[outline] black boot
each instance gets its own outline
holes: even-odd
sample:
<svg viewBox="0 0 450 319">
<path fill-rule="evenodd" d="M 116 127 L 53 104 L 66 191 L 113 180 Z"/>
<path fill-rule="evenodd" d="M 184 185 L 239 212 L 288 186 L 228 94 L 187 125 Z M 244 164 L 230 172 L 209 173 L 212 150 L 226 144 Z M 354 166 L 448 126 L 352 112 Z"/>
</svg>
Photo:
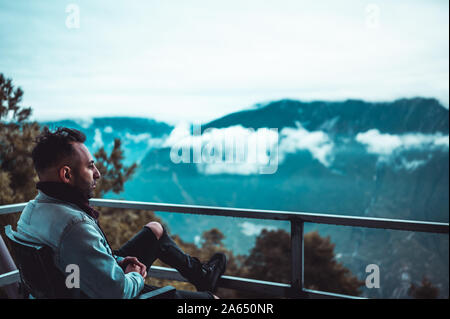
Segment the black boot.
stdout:
<svg viewBox="0 0 450 319">
<path fill-rule="evenodd" d="M 164 232 L 159 241 L 160 242 L 158 256 L 161 261 L 178 270 L 180 274 L 196 287 L 197 291 L 208 291 L 213 292 L 215 291 L 218 280 L 225 271 L 226 265 L 226 256 L 222 253 L 217 253 L 206 263 L 201 263 L 199 259 L 184 253 L 168 235 L 164 228 Z"/>
</svg>

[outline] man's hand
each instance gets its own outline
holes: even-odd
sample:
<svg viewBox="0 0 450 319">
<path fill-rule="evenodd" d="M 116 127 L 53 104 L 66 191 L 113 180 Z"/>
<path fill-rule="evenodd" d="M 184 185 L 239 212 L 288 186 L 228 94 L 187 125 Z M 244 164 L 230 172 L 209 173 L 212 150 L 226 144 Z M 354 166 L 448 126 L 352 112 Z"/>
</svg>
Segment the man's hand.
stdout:
<svg viewBox="0 0 450 319">
<path fill-rule="evenodd" d="M 137 272 L 138 273 L 145 279 L 147 275 L 146 267 L 145 264 L 141 263 L 136 257 L 128 256 L 127 256 L 120 262 L 120 266 L 123 268 L 125 273 L 133 272 Z"/>
</svg>

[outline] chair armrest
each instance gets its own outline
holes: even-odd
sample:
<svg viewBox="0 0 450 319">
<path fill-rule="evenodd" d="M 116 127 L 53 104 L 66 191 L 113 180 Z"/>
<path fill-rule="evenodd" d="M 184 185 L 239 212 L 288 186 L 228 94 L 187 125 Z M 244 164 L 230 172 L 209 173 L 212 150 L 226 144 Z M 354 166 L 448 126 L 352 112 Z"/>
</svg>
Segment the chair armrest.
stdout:
<svg viewBox="0 0 450 319">
<path fill-rule="evenodd" d="M 161 288 L 160 288 L 146 293 L 138 296 L 137 299 L 168 299 L 173 298 L 174 294 L 176 290 L 174 287 L 170 286 L 166 286 Z"/>
</svg>

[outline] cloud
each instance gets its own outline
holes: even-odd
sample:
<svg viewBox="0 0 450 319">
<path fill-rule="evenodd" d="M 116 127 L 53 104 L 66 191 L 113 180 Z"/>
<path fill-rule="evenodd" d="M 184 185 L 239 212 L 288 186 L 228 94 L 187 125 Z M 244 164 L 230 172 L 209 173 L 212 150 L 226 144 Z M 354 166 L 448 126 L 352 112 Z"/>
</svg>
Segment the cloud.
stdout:
<svg viewBox="0 0 450 319">
<path fill-rule="evenodd" d="M 104 144 L 102 138 L 102 134 L 100 130 L 101 129 L 96 128 L 95 131 L 94 140 L 94 144 L 93 142 L 92 148 L 95 149 L 103 147 Z"/>
<path fill-rule="evenodd" d="M 113 132 L 113 128 L 110 126 L 106 126 L 103 131 L 104 131 L 104 132 L 109 134 Z"/>
<path fill-rule="evenodd" d="M 164 143 L 165 147 L 171 147 L 171 158 L 174 163 L 196 163 L 199 172 L 205 174 L 236 174 L 241 175 L 264 174 L 272 174 L 276 172 L 278 165 L 282 163 L 288 154 L 293 154 L 299 151 L 307 151 L 324 166 L 330 166 L 333 159 L 332 153 L 335 146 L 326 133 L 319 131 L 309 132 L 298 123 L 296 128 L 285 128 L 280 132 L 275 128 L 262 128 L 256 129 L 248 128 L 238 125 L 219 129 L 215 128 L 206 130 L 200 134 L 200 126 L 194 126 L 192 135 L 190 125 L 184 124 L 176 126 Z"/>
<path fill-rule="evenodd" d="M 241 229 L 242 227 L 241 231 L 244 235 L 249 236 L 256 236 L 260 234 L 263 229 L 271 230 L 275 230 L 276 228 L 277 227 L 257 224 L 251 223 L 246 221 L 238 225 Z"/>
<path fill-rule="evenodd" d="M 135 135 L 136 134 L 131 134 L 127 132 L 125 135 L 125 137 L 129 140 L 130 140 L 135 143 L 139 143 L 143 141 L 151 139 L 151 135 L 148 133 L 143 133 Z"/>
<path fill-rule="evenodd" d="M 424 165 L 429 161 L 425 160 L 415 160 L 409 161 L 403 158 L 401 160 L 400 168 L 410 171 L 412 171 Z"/>
<path fill-rule="evenodd" d="M 93 123 L 93 118 L 75 118 L 74 121 L 76 123 L 82 127 L 82 128 L 86 129 L 90 127 Z"/>
<path fill-rule="evenodd" d="M 414 133 L 410 133 L 399 135 L 384 133 L 380 133 L 377 129 L 373 129 L 356 135 L 355 140 L 365 146 L 368 153 L 374 154 L 379 156 L 378 163 L 387 163 L 392 166 L 395 170 L 403 170 L 412 171 L 426 164 L 432 158 L 432 154 L 428 153 L 426 158 L 407 159 L 402 154 L 406 151 L 412 151 L 416 150 L 429 152 L 438 150 L 448 152 L 449 148 L 449 136 L 441 133 L 432 134 Z"/>
<path fill-rule="evenodd" d="M 300 150 L 306 150 L 310 152 L 312 156 L 325 166 L 329 167 L 333 159 L 332 153 L 334 146 L 333 142 L 325 132 L 321 131 L 308 131 L 301 126 L 300 123 L 297 123 L 297 128 L 284 128 L 281 132 L 281 140 L 279 148 L 280 158 L 280 162 L 284 160 L 285 155 L 294 153 Z"/>
<path fill-rule="evenodd" d="M 124 2 L 106 6 L 101 2 L 82 2 L 81 7 L 81 28 L 70 31 L 65 25 L 65 6 L 44 5 L 42 1 L 0 1 L 0 68 L 25 89 L 24 104 L 33 106 L 36 118 L 57 117 L 76 117 L 82 114 L 93 116 L 110 115 L 143 115 L 170 122 L 180 119 L 210 120 L 259 102 L 284 98 L 334 100 L 357 98 L 372 100 L 388 100 L 404 97 L 424 96 L 437 97 L 448 107 L 448 52 L 448 1 L 376 1 L 380 9 L 379 26 L 375 29 L 366 27 L 373 17 L 362 1 L 327 1 L 318 3 L 294 0 L 278 1 L 233 1 L 224 6 L 220 1 L 202 1 L 202 5 L 191 5 L 184 1 L 139 1 L 138 10 Z M 398 12 L 407 12 L 398 20 Z"/>
<path fill-rule="evenodd" d="M 406 150 L 421 149 L 425 149 L 432 150 L 437 149 L 448 150 L 449 146 L 449 136 L 441 133 L 431 134 L 411 133 L 400 135 L 394 135 L 386 133 L 381 133 L 376 128 L 362 133 L 358 133 L 355 139 L 358 142 L 365 145 L 368 152 L 374 154 L 385 156 L 389 156 L 395 152 Z"/>
<path fill-rule="evenodd" d="M 194 238 L 194 244 L 198 246 L 200 246 L 201 242 L 201 237 L 198 235 L 197 234 Z"/>
<path fill-rule="evenodd" d="M 174 163 L 195 163 L 199 172 L 205 174 L 232 174 L 247 175 L 261 173 L 267 173 L 276 171 L 278 164 L 277 146 L 278 138 L 278 133 L 276 129 L 261 128 L 256 130 L 249 128 L 245 128 L 239 125 L 218 129 L 214 128 L 205 130 L 200 134 L 201 126 L 194 126 L 192 135 L 188 125 L 185 124 L 175 127 L 163 145 L 166 147 L 171 147 L 171 158 Z"/>
<path fill-rule="evenodd" d="M 181 122 L 176 126 L 174 127 L 169 136 L 165 141 L 163 144 L 163 147 L 171 147 L 177 144 L 182 143 L 183 143 L 189 146 L 190 145 L 189 141 L 190 135 L 190 127 L 189 123 L 185 122 Z"/>
<path fill-rule="evenodd" d="M 158 148 L 164 145 L 165 139 L 168 137 L 164 136 L 159 138 L 152 138 L 151 134 L 147 133 L 135 134 L 131 134 L 127 132 L 126 134 L 125 132 L 126 143 L 132 142 L 133 143 L 137 144 L 145 142 L 147 145 L 147 150 L 151 148 L 155 148 L 158 147 Z"/>
</svg>

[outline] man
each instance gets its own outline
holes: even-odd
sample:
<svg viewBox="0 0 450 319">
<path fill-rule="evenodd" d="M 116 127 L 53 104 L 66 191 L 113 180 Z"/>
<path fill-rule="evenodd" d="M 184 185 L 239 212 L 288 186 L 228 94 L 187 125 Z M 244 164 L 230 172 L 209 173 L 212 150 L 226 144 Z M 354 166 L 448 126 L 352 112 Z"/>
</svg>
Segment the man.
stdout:
<svg viewBox="0 0 450 319">
<path fill-rule="evenodd" d="M 67 128 L 60 128 L 52 133 L 46 126 L 36 140 L 37 144 L 32 152 L 33 162 L 39 178 L 37 185 L 39 192 L 36 198 L 28 203 L 21 215 L 17 225 L 17 236 L 23 240 L 47 245 L 53 249 L 55 266 L 64 273 L 67 265 L 74 264 L 79 266 L 81 295 L 91 298 L 133 298 L 154 288 L 144 284 L 148 269 L 157 258 L 176 269 L 197 288 L 197 292 L 176 291 L 175 298 L 218 298 L 213 295 L 218 280 L 225 270 L 226 258 L 224 254 L 217 253 L 206 263 L 202 263 L 196 258 L 185 254 L 168 235 L 165 229 L 158 222 L 151 222 L 144 226 L 142 230 L 117 251 L 113 252 L 97 220 L 98 212 L 89 205 L 89 200 L 93 195 L 97 180 L 101 177 L 99 172 L 89 151 L 84 144 L 86 137 L 82 132 Z"/>
</svg>

